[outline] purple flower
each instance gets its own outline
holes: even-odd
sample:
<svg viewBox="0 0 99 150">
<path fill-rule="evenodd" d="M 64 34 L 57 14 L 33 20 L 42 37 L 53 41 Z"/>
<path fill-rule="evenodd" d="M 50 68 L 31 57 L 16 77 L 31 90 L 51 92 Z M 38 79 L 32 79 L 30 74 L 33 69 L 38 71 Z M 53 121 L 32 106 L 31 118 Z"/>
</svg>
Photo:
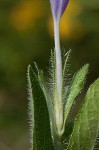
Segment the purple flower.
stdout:
<svg viewBox="0 0 99 150">
<path fill-rule="evenodd" d="M 57 19 L 61 19 L 60 18 L 64 12 L 68 4 L 69 0 L 50 0 L 52 11 L 53 17 Z"/>
</svg>

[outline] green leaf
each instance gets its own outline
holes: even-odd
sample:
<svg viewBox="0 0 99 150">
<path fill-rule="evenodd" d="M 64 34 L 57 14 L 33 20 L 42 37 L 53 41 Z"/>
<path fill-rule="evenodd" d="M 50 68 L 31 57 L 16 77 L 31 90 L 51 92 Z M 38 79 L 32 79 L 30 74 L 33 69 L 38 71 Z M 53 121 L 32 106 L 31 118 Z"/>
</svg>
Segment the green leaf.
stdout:
<svg viewBox="0 0 99 150">
<path fill-rule="evenodd" d="M 90 87 L 86 95 L 84 104 L 83 105 L 79 114 L 75 123 L 74 128 L 72 134 L 70 138 L 69 144 L 67 150 L 93 150 L 95 145 L 96 139 L 98 135 L 99 129 L 99 79 L 97 79 Z"/>
<path fill-rule="evenodd" d="M 88 66 L 90 65 L 87 64 L 81 69 L 80 70 L 75 76 L 72 82 L 72 84 L 70 88 L 69 95 L 68 93 L 68 98 L 66 97 L 68 99 L 64 99 L 66 100 L 66 102 L 64 110 L 64 125 L 65 123 L 67 118 L 70 111 L 72 105 L 75 99 L 82 89 L 84 84 L 86 75 L 88 71 Z"/>
<path fill-rule="evenodd" d="M 68 63 L 71 51 L 71 49 L 65 54 L 65 58 L 63 70 L 63 79 L 66 78 L 66 75 L 69 75 L 67 74 L 68 70 Z M 63 80 L 63 81 L 64 81 L 65 80 Z"/>
<path fill-rule="evenodd" d="M 69 50 L 65 55 L 64 53 L 63 60 L 64 60 L 63 63 L 63 68 L 62 77 L 63 75 L 62 84 L 62 97 L 64 105 L 66 104 L 66 99 L 68 91 L 68 84 L 70 81 L 69 74 L 70 76 L 69 71 L 69 61 L 71 50 Z"/>
<path fill-rule="evenodd" d="M 28 71 L 28 84 L 29 100 L 29 105 L 30 127 L 31 140 L 32 144 L 31 150 L 53 150 L 53 146 L 51 137 L 50 124 L 48 112 L 46 101 L 44 94 L 40 85 L 37 77 L 33 71 L 30 65 L 29 64 Z"/>
<path fill-rule="evenodd" d="M 54 107 L 52 98 L 49 92 L 50 91 L 45 82 L 43 71 L 40 69 L 38 67 L 36 63 L 34 63 L 35 65 L 35 67 L 37 71 L 37 76 L 41 87 L 43 92 L 44 92 L 44 93 L 46 100 L 48 110 L 49 114 L 50 120 L 51 133 L 53 138 L 53 142 L 57 141 L 56 140 L 56 131 L 57 133 L 56 129 L 54 115 Z M 51 60 L 50 61 L 53 74 L 52 72 L 53 75 L 54 73 L 54 67 L 53 69 L 54 65 L 53 67 L 54 63 L 53 65 L 54 61 L 53 63 L 54 58 L 54 54 L 52 52 L 51 54 Z M 52 78 L 54 78 L 53 76 Z"/>
<path fill-rule="evenodd" d="M 52 100 L 51 100 L 47 89 L 47 85 L 46 87 L 43 71 L 40 69 L 39 69 L 36 63 L 34 63 L 35 65 L 36 71 L 37 69 L 37 74 L 38 80 L 44 94 L 46 100 L 47 106 L 49 113 L 50 119 L 52 122 L 53 115 L 53 111 L 52 107 L 53 109 Z"/>
<path fill-rule="evenodd" d="M 49 76 L 50 74 L 49 81 L 49 88 L 50 86 L 49 90 L 49 94 L 52 100 L 51 100 L 53 103 L 54 104 L 55 88 L 56 88 L 56 70 L 55 72 L 56 64 L 56 57 L 55 59 L 56 55 L 55 57 L 55 50 L 53 51 L 52 49 L 51 51 L 51 55 L 49 63 L 50 64 L 49 71 Z"/>
</svg>

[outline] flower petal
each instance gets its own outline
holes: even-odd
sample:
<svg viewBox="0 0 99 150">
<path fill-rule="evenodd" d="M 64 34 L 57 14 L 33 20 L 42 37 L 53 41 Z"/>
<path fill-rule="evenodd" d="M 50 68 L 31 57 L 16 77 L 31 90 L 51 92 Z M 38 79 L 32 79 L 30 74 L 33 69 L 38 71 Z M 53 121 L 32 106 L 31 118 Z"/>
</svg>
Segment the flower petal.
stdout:
<svg viewBox="0 0 99 150">
<path fill-rule="evenodd" d="M 63 14 L 69 2 L 69 0 L 62 0 L 62 4 L 61 11 L 61 16 Z"/>
<path fill-rule="evenodd" d="M 69 0 L 50 0 L 52 11 L 53 17 L 56 18 L 56 19 L 61 17 L 65 10 L 68 4 Z"/>
</svg>

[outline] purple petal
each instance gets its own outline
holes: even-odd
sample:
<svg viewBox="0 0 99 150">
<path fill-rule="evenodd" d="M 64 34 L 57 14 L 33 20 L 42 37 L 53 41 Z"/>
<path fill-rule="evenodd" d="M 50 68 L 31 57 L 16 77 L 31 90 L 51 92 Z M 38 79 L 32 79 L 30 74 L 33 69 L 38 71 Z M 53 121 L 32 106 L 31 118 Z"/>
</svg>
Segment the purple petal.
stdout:
<svg viewBox="0 0 99 150">
<path fill-rule="evenodd" d="M 53 16 L 56 18 L 60 17 L 58 18 L 60 18 L 64 12 L 68 4 L 69 0 L 50 0 L 52 11 Z"/>
<path fill-rule="evenodd" d="M 62 4 L 61 11 L 61 16 L 63 14 L 68 4 L 69 0 L 62 0 Z"/>
</svg>

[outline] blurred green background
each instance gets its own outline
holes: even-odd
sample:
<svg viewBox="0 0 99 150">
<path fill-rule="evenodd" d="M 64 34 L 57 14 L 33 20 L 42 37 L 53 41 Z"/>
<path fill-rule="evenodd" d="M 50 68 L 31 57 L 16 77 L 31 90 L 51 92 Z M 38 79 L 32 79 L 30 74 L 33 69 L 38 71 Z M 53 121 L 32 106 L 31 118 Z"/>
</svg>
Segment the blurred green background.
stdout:
<svg viewBox="0 0 99 150">
<path fill-rule="evenodd" d="M 47 0 L 0 0 L 0 150 L 25 150 L 29 149 L 28 130 L 27 99 L 27 83 L 26 76 L 27 68 L 28 64 L 33 64 L 33 60 L 37 62 L 40 68 L 44 69 L 46 72 L 48 67 L 50 54 L 50 49 L 54 47 L 53 34 L 53 25 L 49 1 Z M 99 73 L 99 11 L 99 0 L 71 0 L 66 11 L 62 18 L 61 23 L 61 28 L 60 32 L 61 36 L 61 47 L 67 50 L 72 49 L 72 55 L 70 61 L 71 66 L 70 70 L 71 74 L 79 69 L 83 64 L 88 63 L 90 64 L 89 74 L 87 79 L 86 88 L 98 77 Z"/>
</svg>

